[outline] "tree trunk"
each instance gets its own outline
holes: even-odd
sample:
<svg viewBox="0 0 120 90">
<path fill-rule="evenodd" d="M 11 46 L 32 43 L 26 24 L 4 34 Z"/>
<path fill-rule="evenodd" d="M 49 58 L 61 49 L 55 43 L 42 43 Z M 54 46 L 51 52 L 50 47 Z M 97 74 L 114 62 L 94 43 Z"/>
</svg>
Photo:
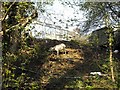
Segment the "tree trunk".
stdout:
<svg viewBox="0 0 120 90">
<path fill-rule="evenodd" d="M 110 54 L 109 58 L 110 62 L 110 68 L 112 77 L 112 81 L 115 82 L 114 70 L 113 61 L 113 57 L 112 48 L 112 44 L 110 42 L 109 45 L 110 51 L 109 49 Z"/>
<path fill-rule="evenodd" d="M 109 59 L 110 63 L 111 77 L 113 82 L 115 82 L 114 68 L 113 63 L 113 53 L 112 49 L 113 41 L 113 36 L 112 32 L 113 34 L 113 29 L 110 25 L 109 22 L 110 24 L 110 18 L 107 12 L 106 13 L 106 14 L 104 18 L 105 19 L 105 23 L 108 29 L 107 30 L 109 38 L 108 37 L 109 49 Z"/>
</svg>

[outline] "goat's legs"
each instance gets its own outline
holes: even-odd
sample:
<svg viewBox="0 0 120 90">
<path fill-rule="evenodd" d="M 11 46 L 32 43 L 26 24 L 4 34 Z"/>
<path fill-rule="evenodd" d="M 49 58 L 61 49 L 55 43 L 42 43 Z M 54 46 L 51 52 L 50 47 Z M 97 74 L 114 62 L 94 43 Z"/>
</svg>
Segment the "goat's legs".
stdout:
<svg viewBox="0 0 120 90">
<path fill-rule="evenodd" d="M 57 56 L 59 56 L 59 49 L 57 52 Z"/>
<path fill-rule="evenodd" d="M 66 49 L 64 49 L 65 53 L 66 55 Z"/>
</svg>

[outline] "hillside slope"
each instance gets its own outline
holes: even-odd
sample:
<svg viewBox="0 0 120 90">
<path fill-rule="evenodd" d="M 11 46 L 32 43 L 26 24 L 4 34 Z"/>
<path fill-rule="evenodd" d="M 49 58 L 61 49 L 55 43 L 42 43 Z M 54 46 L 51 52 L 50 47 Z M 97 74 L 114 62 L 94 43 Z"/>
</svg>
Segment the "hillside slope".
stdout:
<svg viewBox="0 0 120 90">
<path fill-rule="evenodd" d="M 103 49 L 102 51 L 100 48 L 94 47 L 87 45 L 83 45 L 73 41 L 66 41 L 48 40 L 37 40 L 38 46 L 39 46 L 38 49 L 37 62 L 36 60 L 31 62 L 31 66 L 33 70 L 37 72 L 37 73 L 35 76 L 40 82 L 42 90 L 44 88 L 48 90 L 50 89 L 51 90 L 60 89 L 60 90 L 64 88 L 79 88 L 86 87 L 86 85 L 91 85 L 97 87 L 101 87 L 103 84 L 104 82 L 105 86 L 105 87 L 109 87 L 112 83 L 108 84 L 108 78 L 110 78 L 109 76 L 100 78 L 100 79 L 104 79 L 98 82 L 94 81 L 95 82 L 89 82 L 89 79 L 91 78 L 85 77 L 90 75 L 88 74 L 92 71 L 97 71 L 105 73 L 106 72 L 102 71 L 101 66 L 103 65 L 103 61 L 105 63 L 109 61 L 105 59 L 109 58 L 108 57 L 108 53 Z M 67 48 L 66 49 L 66 53 L 65 55 L 63 51 L 61 51 L 59 56 L 57 56 L 55 51 L 50 53 L 49 48 L 59 44 L 62 43 L 66 44 Z M 75 86 L 78 82 L 79 84 L 76 86 Z M 95 79 L 96 81 L 96 78 L 92 79 L 94 80 Z M 36 59 L 35 57 L 34 59 Z M 71 84 L 72 82 L 72 86 Z M 73 85 L 74 83 L 75 85 Z"/>
<path fill-rule="evenodd" d="M 42 56 L 40 58 L 39 56 L 39 60 L 42 60 L 42 65 L 38 65 L 40 74 L 40 78 L 39 78 L 41 83 L 44 88 L 51 88 L 60 87 L 64 88 L 67 83 L 71 81 L 73 81 L 77 79 L 81 79 L 81 81 L 83 77 L 87 75 L 92 71 L 100 71 L 100 69 L 96 63 L 97 59 L 99 58 L 100 52 L 97 52 L 95 49 L 88 46 L 84 46 L 80 45 L 77 43 L 72 41 L 70 42 L 65 41 L 47 40 L 39 41 L 41 45 L 40 47 L 42 47 L 43 51 L 40 52 L 42 52 Z M 50 52 L 49 49 L 51 47 L 59 44 L 62 43 L 66 44 L 67 48 L 66 49 L 67 53 L 65 55 L 63 51 L 61 51 L 59 56 L 57 58 L 56 52 Z M 47 58 L 42 57 L 47 53 L 48 54 L 44 56 Z M 64 84 L 63 82 L 64 80 Z"/>
</svg>

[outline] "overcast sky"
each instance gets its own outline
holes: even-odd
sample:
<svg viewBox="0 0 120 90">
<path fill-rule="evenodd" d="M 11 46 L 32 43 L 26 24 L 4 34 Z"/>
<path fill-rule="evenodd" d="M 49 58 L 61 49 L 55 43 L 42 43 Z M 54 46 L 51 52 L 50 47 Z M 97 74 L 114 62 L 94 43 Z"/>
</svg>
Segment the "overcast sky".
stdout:
<svg viewBox="0 0 120 90">
<path fill-rule="evenodd" d="M 66 4 L 67 5 L 63 5 L 61 1 L 59 0 L 54 0 L 52 7 L 51 5 L 47 5 L 45 6 L 43 5 L 44 10 L 45 8 L 45 12 L 41 14 L 41 12 L 39 12 L 38 19 L 38 21 L 43 22 L 50 24 L 52 24 L 52 26 L 59 26 L 63 29 L 69 30 L 71 31 L 77 27 L 77 26 L 80 27 L 82 26 L 83 21 L 85 21 L 84 12 L 79 9 L 81 7 L 77 6 L 73 6 L 73 8 Z M 35 25 L 35 30 L 39 31 L 38 32 L 42 29 L 43 31 L 43 27 L 42 27 L 39 25 Z M 75 21 L 70 21 L 74 19 L 75 19 L 77 20 Z M 69 28 L 66 28 L 67 27 Z"/>
</svg>

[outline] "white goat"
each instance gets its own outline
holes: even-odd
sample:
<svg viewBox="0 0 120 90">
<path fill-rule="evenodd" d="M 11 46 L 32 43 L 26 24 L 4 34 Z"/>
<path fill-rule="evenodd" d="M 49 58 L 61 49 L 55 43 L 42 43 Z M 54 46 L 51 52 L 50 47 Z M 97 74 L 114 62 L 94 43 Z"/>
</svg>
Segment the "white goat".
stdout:
<svg viewBox="0 0 120 90">
<path fill-rule="evenodd" d="M 57 51 L 57 57 L 59 54 L 60 50 L 64 50 L 66 55 L 66 49 L 65 51 L 66 45 L 62 43 L 60 44 L 50 48 L 50 51 L 55 51 L 53 50 Z"/>
</svg>

